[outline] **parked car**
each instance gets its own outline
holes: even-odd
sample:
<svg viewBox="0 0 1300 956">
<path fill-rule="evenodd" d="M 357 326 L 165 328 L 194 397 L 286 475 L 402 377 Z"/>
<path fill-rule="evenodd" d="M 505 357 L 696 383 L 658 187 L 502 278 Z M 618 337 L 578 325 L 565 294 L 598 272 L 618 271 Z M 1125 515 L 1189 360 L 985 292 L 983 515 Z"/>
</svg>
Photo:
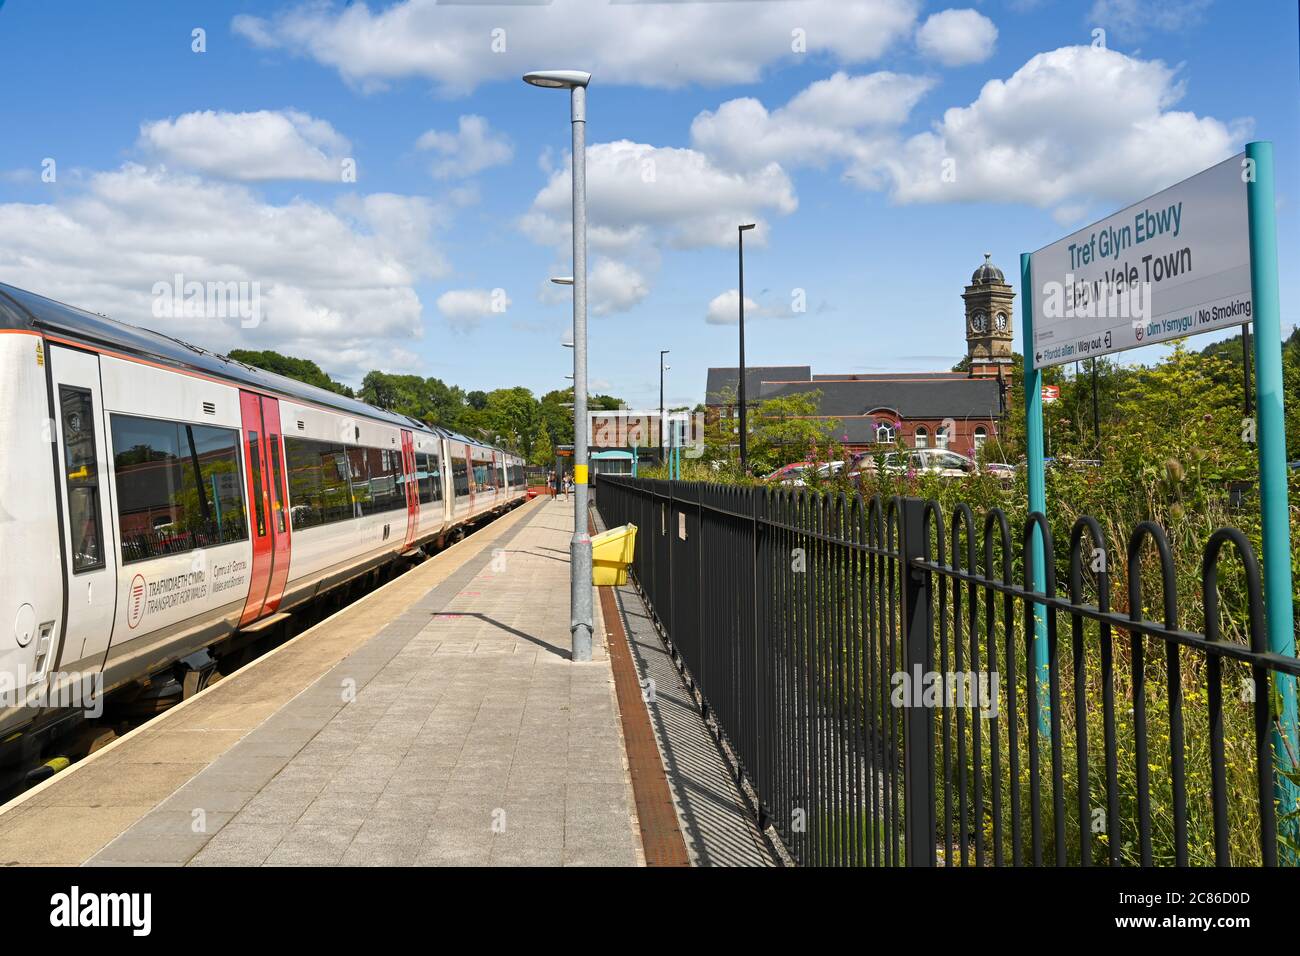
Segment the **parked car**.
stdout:
<svg viewBox="0 0 1300 956">
<path fill-rule="evenodd" d="M 976 471 L 976 465 L 973 460 L 957 453 L 942 449 L 914 449 L 916 450 L 889 453 L 884 456 L 884 467 L 887 472 L 897 473 L 911 471 L 935 474 L 941 477 L 963 477 Z"/>
<path fill-rule="evenodd" d="M 1001 462 L 986 462 L 980 465 L 981 470 L 991 475 L 996 478 L 1005 485 L 1011 484 L 1014 480 L 1017 466 L 1009 463 Z"/>
<path fill-rule="evenodd" d="M 801 461 L 788 464 L 777 469 L 763 478 L 765 482 L 797 486 L 804 486 L 803 473 L 815 464 L 808 461 Z"/>
</svg>

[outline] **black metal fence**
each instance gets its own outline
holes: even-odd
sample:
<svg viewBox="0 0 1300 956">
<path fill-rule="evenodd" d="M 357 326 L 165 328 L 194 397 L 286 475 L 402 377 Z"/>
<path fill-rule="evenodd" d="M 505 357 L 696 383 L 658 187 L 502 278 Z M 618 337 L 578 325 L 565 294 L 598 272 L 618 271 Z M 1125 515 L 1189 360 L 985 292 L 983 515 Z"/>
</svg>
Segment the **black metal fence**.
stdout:
<svg viewBox="0 0 1300 956">
<path fill-rule="evenodd" d="M 1032 514 L 1014 541 L 1007 515 L 994 509 L 981 519 L 961 504 L 947 527 L 938 503 L 910 498 L 876 499 L 605 476 L 599 483 L 597 506 L 606 525 L 637 524 L 634 577 L 671 648 L 757 799 L 754 809 L 799 863 L 812 865 L 1275 864 L 1295 859 L 1277 827 L 1292 833 L 1291 809 L 1275 802 L 1275 764 L 1292 765 L 1295 757 L 1274 753 L 1271 681 L 1295 681 L 1300 662 L 1267 652 L 1258 564 L 1246 538 L 1233 528 L 1217 531 L 1206 545 L 1200 570 L 1204 633 L 1181 630 L 1173 558 L 1164 531 L 1148 521 L 1135 528 L 1127 544 L 1125 585 L 1113 611 L 1110 557 L 1098 522 L 1083 516 L 1071 530 L 1064 594 L 1058 594 L 1058 561 L 1047 520 Z M 1034 528 L 1041 529 L 1044 588 L 1034 589 Z M 1148 589 L 1161 592 L 1161 619 L 1147 619 Z"/>
</svg>

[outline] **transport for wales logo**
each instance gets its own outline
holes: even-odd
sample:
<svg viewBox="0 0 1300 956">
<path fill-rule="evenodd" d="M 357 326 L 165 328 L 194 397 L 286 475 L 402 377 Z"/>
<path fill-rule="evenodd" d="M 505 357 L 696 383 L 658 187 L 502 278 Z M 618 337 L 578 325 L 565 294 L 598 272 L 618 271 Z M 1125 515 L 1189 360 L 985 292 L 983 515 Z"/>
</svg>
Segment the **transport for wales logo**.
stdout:
<svg viewBox="0 0 1300 956">
<path fill-rule="evenodd" d="M 146 594 L 146 583 L 143 575 L 137 574 L 132 581 L 128 601 L 128 627 L 134 629 L 139 624 L 145 612 Z"/>
</svg>

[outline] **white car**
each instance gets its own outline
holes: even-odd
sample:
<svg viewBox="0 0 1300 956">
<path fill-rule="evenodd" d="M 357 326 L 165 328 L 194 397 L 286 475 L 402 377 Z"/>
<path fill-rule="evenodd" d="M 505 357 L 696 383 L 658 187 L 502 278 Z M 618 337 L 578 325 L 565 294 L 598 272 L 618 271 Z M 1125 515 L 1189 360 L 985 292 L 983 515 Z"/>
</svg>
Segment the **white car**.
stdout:
<svg viewBox="0 0 1300 956">
<path fill-rule="evenodd" d="M 907 471 L 924 472 L 944 477 L 963 477 L 976 472 L 976 466 L 973 460 L 957 453 L 941 449 L 917 449 L 905 452 L 895 452 L 887 454 L 884 459 L 884 466 L 886 471 L 897 473 Z"/>
</svg>

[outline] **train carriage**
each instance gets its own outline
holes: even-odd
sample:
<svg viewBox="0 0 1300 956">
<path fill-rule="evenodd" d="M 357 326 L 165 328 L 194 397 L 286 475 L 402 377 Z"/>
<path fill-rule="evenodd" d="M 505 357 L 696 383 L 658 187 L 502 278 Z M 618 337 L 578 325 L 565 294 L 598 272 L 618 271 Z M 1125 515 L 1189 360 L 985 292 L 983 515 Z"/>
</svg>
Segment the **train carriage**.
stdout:
<svg viewBox="0 0 1300 956">
<path fill-rule="evenodd" d="M 523 461 L 508 452 L 373 406 L 249 366 L 152 331 L 116 322 L 0 283 L 0 739 L 36 741 L 39 730 L 76 713 L 60 705 L 92 676 L 104 693 L 148 677 L 205 648 L 263 625 L 326 590 L 398 557 L 462 534 L 466 525 L 525 499 Z"/>
</svg>

